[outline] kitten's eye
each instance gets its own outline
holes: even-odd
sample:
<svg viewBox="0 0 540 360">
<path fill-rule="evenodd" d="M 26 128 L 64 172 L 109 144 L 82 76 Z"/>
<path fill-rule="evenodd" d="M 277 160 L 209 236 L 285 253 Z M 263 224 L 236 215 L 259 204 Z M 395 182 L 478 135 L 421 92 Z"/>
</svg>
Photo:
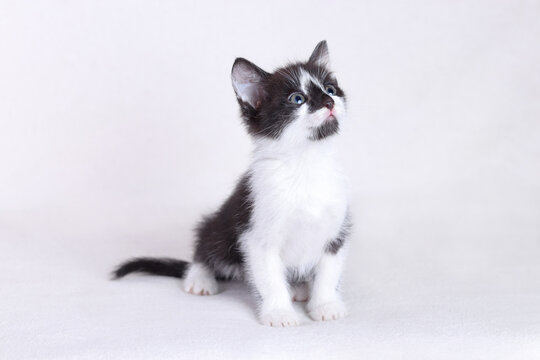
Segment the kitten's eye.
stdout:
<svg viewBox="0 0 540 360">
<path fill-rule="evenodd" d="M 305 101 L 305 97 L 300 93 L 296 92 L 296 93 L 291 94 L 288 99 L 288 101 L 294 104 L 300 105 L 304 103 Z"/>
<path fill-rule="evenodd" d="M 337 91 L 335 87 L 332 85 L 327 85 L 326 84 L 325 89 L 327 93 L 328 94 L 332 96 L 336 95 Z"/>
</svg>

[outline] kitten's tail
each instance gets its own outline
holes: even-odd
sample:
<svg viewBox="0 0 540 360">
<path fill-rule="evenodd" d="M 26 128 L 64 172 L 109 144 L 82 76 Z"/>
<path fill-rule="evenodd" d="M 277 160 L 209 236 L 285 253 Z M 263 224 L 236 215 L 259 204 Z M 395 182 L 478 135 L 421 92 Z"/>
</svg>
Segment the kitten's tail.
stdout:
<svg viewBox="0 0 540 360">
<path fill-rule="evenodd" d="M 189 264 L 188 262 L 182 260 L 178 260 L 170 258 L 152 258 L 143 257 L 139 258 L 133 258 L 119 265 L 112 273 L 112 278 L 117 279 L 121 278 L 128 274 L 135 272 L 144 273 L 154 275 L 174 277 L 179 278 L 183 278 Z"/>
</svg>

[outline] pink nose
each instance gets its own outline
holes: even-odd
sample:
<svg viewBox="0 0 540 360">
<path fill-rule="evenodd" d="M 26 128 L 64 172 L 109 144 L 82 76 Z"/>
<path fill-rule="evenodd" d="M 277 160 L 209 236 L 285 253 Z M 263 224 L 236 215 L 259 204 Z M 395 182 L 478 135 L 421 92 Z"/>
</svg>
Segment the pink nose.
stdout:
<svg viewBox="0 0 540 360">
<path fill-rule="evenodd" d="M 324 106 L 331 110 L 333 109 L 334 105 L 334 101 L 331 99 L 328 100 L 328 101 L 324 103 Z"/>
</svg>

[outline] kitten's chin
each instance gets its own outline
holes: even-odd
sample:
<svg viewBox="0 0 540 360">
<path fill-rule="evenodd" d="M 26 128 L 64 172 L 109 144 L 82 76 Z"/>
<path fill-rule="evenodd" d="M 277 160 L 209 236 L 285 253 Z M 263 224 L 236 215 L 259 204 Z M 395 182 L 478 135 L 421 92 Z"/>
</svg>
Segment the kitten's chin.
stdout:
<svg viewBox="0 0 540 360">
<path fill-rule="evenodd" d="M 321 125 L 317 127 L 312 129 L 312 133 L 309 139 L 315 141 L 319 141 L 329 137 L 338 133 L 339 131 L 339 124 L 337 119 L 334 115 L 330 115 Z"/>
</svg>

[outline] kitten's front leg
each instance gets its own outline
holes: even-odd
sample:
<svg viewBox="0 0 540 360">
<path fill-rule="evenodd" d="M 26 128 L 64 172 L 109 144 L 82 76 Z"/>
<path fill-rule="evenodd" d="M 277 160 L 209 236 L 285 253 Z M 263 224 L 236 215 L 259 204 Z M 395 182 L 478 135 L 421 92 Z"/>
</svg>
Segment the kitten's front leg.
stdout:
<svg viewBox="0 0 540 360">
<path fill-rule="evenodd" d="M 262 302 L 259 309 L 259 320 L 264 325 L 278 327 L 284 327 L 295 326 L 299 324 L 299 318 L 293 308 L 287 285 L 287 280 L 285 274 L 285 268 L 280 258 L 278 248 L 265 242 L 254 239 L 249 239 L 249 244 L 245 244 L 245 252 L 248 277 L 260 296 Z"/>
<path fill-rule="evenodd" d="M 316 268 L 316 272 L 311 291 L 310 299 L 307 305 L 308 314 L 314 320 L 319 321 L 334 320 L 346 316 L 346 308 L 341 298 L 338 288 L 345 256 L 343 247 L 337 254 L 325 253 Z"/>
</svg>

